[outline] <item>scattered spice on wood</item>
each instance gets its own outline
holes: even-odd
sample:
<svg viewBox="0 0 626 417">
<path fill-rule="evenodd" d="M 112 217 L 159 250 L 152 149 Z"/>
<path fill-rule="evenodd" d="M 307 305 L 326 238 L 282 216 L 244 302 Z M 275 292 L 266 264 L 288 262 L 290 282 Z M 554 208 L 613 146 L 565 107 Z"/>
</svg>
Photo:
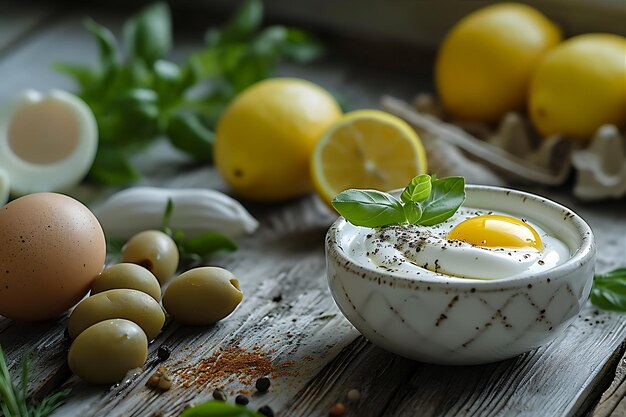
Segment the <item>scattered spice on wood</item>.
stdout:
<svg viewBox="0 0 626 417">
<path fill-rule="evenodd" d="M 182 387 L 188 387 L 194 384 L 217 384 L 226 381 L 233 382 L 236 377 L 242 384 L 251 386 L 258 378 L 270 376 L 275 377 L 290 375 L 289 367 L 294 363 L 290 361 L 277 365 L 272 364 L 271 358 L 262 346 L 254 346 L 249 349 L 237 347 L 228 347 L 217 350 L 210 357 L 201 359 L 196 363 L 173 370 L 174 374 L 180 378 Z M 240 391 L 241 394 L 249 394 L 245 391 Z"/>
<path fill-rule="evenodd" d="M 262 377 L 258 379 L 257 378 L 255 385 L 256 389 L 260 392 L 266 392 L 269 390 L 271 383 L 268 377 Z"/>
<path fill-rule="evenodd" d="M 265 405 L 261 407 L 258 410 L 259 413 L 267 417 L 274 417 L 274 413 L 271 407 Z"/>
<path fill-rule="evenodd" d="M 332 406 L 329 410 L 329 416 L 332 417 L 340 417 L 344 415 L 345 413 L 345 408 L 344 404 L 340 403 L 336 403 L 336 404 Z"/>
<path fill-rule="evenodd" d="M 247 405 L 249 402 L 249 398 L 244 395 L 240 394 L 235 397 L 235 403 L 241 405 Z"/>
<path fill-rule="evenodd" d="M 227 397 L 225 393 L 222 389 L 218 388 L 217 388 L 213 391 L 212 395 L 214 399 L 221 401 L 227 401 Z"/>
</svg>

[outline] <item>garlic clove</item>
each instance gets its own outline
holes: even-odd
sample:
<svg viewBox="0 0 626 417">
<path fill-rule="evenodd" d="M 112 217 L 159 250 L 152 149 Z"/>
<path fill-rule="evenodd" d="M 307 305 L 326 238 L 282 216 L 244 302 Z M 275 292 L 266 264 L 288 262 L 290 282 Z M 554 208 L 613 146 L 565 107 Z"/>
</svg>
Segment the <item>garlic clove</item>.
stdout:
<svg viewBox="0 0 626 417">
<path fill-rule="evenodd" d="M 90 169 L 96 155 L 98 140 L 98 132 L 95 118 L 90 108 L 79 98 L 69 93 L 59 90 L 52 90 L 46 93 L 33 90 L 26 90 L 0 111 L 0 165 L 7 173 L 11 181 L 11 193 L 18 195 L 44 191 L 56 191 L 68 188 L 80 182 Z"/>
</svg>

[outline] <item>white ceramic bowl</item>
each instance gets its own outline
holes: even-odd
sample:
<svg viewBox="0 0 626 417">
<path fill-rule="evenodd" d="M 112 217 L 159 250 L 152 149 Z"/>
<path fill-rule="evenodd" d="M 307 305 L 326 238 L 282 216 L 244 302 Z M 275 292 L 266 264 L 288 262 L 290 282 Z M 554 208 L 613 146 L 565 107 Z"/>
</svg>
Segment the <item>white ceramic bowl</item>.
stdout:
<svg viewBox="0 0 626 417">
<path fill-rule="evenodd" d="M 593 278 L 595 259 L 595 243 L 591 229 L 579 216 L 563 206 L 539 196 L 504 188 L 467 185 L 466 189 L 467 199 L 463 206 L 504 212 L 516 217 L 530 219 L 569 246 L 573 256 L 568 261 L 550 270 L 517 278 L 493 280 L 445 280 L 433 273 L 423 273 L 415 277 L 385 272 L 358 263 L 349 257 L 347 249 L 356 227 L 340 217 L 329 229 L 326 239 L 327 275 L 332 296 L 345 317 L 367 338 L 377 345 L 402 356 L 429 363 L 466 365 L 494 362 L 515 356 L 552 341 L 577 315 L 588 298 Z"/>
</svg>

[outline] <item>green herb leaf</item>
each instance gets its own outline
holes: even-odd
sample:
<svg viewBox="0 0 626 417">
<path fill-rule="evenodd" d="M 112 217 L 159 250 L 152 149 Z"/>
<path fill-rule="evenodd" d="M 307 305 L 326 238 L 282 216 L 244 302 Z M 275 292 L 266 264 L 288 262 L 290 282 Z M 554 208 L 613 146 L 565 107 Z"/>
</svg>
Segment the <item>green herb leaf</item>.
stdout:
<svg viewBox="0 0 626 417">
<path fill-rule="evenodd" d="M 226 236 L 216 232 L 206 232 L 193 238 L 182 241 L 182 247 L 185 253 L 192 253 L 201 256 L 205 256 L 220 251 L 235 251 L 238 247 L 231 239 Z"/>
<path fill-rule="evenodd" d="M 85 19 L 84 25 L 88 31 L 92 33 L 96 38 L 98 42 L 100 51 L 100 59 L 105 67 L 113 67 L 119 65 L 119 50 L 116 39 L 110 30 L 91 19 Z"/>
<path fill-rule="evenodd" d="M 195 159 L 200 160 L 211 160 L 214 141 L 214 133 L 207 128 L 200 120 L 199 116 L 187 111 L 182 111 L 173 115 L 169 120 L 167 131 L 171 143 L 177 148 L 188 154 Z"/>
<path fill-rule="evenodd" d="M 260 413 L 243 406 L 231 404 L 216 400 L 211 400 L 204 403 L 187 409 L 183 411 L 180 417 L 263 417 Z"/>
<path fill-rule="evenodd" d="M 27 391 L 29 376 L 30 364 L 29 366 L 31 352 L 27 351 L 22 355 L 20 382 L 19 386 L 12 378 L 9 372 L 4 353 L 0 344 L 0 409 L 3 416 L 8 417 L 45 417 L 51 414 L 61 405 L 66 397 L 70 394 L 70 389 L 61 391 L 46 397 L 40 403 L 34 403 L 27 398 Z"/>
<path fill-rule="evenodd" d="M 72 77 L 81 90 L 89 90 L 96 82 L 98 78 L 92 69 L 86 66 L 66 63 L 58 62 L 52 64 L 53 69 L 58 72 Z"/>
<path fill-rule="evenodd" d="M 129 161 L 126 155 L 120 149 L 109 147 L 100 147 L 89 174 L 89 178 L 101 183 L 111 185 L 122 185 L 139 179 L 139 174 Z"/>
<path fill-rule="evenodd" d="M 431 192 L 431 176 L 424 174 L 423 175 L 419 175 L 413 178 L 404 190 L 401 195 L 401 199 L 404 203 L 413 202 L 421 202 L 427 199 Z"/>
<path fill-rule="evenodd" d="M 395 224 L 400 224 L 406 222 L 406 218 L 404 212 L 401 202 L 389 194 L 373 190 L 364 190 L 350 189 L 339 194 L 333 199 L 332 204 L 335 209 L 347 220 L 353 224 L 358 226 L 373 227 L 380 227 Z"/>
<path fill-rule="evenodd" d="M 591 302 L 598 307 L 607 310 L 626 312 L 626 268 L 619 268 L 608 273 L 595 276 L 591 293 Z"/>
<path fill-rule="evenodd" d="M 455 213 L 465 200 L 464 177 L 448 177 L 446 178 L 432 180 L 432 187 L 431 192 L 427 199 L 423 202 L 422 207 L 423 212 L 418 224 L 429 226 L 440 223 L 448 219 Z"/>
<path fill-rule="evenodd" d="M 286 41 L 283 47 L 283 52 L 286 57 L 294 62 L 304 64 L 308 63 L 320 57 L 324 51 L 323 45 L 315 38 L 306 32 L 295 28 L 287 28 Z"/>
<path fill-rule="evenodd" d="M 135 58 L 144 60 L 146 62 L 151 63 L 167 54 L 171 48 L 172 42 L 172 35 L 170 11 L 166 2 L 159 2 L 147 7 L 136 16 L 125 23 L 124 28 L 124 38 L 126 47 L 130 55 Z"/>
<path fill-rule="evenodd" d="M 416 202 L 410 202 L 405 203 L 403 207 L 404 213 L 407 221 L 411 224 L 417 224 L 422 216 L 423 212 L 420 204 Z"/>
<path fill-rule="evenodd" d="M 222 31 L 219 40 L 220 42 L 229 41 L 228 42 L 244 40 L 260 27 L 263 15 L 263 3 L 259 0 L 245 0 L 240 8 L 235 15 Z M 215 39 L 210 39 L 216 35 L 208 33 L 207 35 L 208 41 L 215 44 Z"/>
</svg>

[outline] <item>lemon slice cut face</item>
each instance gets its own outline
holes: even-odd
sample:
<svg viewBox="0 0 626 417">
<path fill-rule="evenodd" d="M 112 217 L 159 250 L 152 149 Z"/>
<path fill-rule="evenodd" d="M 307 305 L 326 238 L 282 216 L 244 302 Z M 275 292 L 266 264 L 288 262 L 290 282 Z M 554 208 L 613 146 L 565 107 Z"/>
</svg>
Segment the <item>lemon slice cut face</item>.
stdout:
<svg viewBox="0 0 626 417">
<path fill-rule="evenodd" d="M 397 188 L 405 187 L 412 178 L 427 171 L 426 155 L 420 140 L 416 133 L 407 123 L 393 115 L 378 110 L 359 110 L 348 113 L 326 131 L 318 141 L 312 154 L 311 173 L 316 191 L 322 200 L 328 205 L 337 194 L 349 188 L 372 189 L 387 191 Z"/>
</svg>

